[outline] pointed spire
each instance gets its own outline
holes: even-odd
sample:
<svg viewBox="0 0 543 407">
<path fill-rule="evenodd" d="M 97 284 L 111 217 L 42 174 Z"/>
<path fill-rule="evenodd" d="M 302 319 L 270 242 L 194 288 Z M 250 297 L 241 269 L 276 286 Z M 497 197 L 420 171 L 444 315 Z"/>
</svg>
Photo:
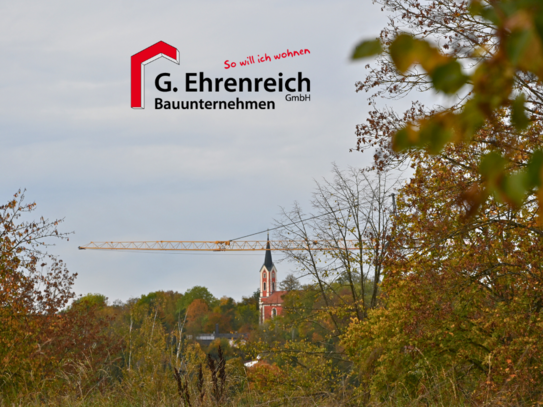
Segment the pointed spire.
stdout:
<svg viewBox="0 0 543 407">
<path fill-rule="evenodd" d="M 271 248 L 269 238 L 269 231 L 268 233 L 267 240 L 267 244 L 266 249 L 264 266 L 270 271 L 272 269 L 273 265 L 272 257 L 271 252 Z"/>
</svg>

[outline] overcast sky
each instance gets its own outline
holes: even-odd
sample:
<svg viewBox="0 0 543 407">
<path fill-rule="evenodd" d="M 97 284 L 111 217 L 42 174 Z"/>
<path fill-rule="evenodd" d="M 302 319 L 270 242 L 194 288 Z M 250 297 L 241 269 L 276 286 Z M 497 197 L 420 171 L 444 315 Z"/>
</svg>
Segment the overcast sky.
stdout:
<svg viewBox="0 0 543 407">
<path fill-rule="evenodd" d="M 377 36 L 387 17 L 370 1 L 158 1 L 1 1 L 0 11 L 0 90 L 0 202 L 6 202 L 19 188 L 27 188 L 27 200 L 37 202 L 36 217 L 65 218 L 60 230 L 74 232 L 69 242 L 60 242 L 50 251 L 66 261 L 70 270 L 79 274 L 75 287 L 77 293 L 103 293 L 111 300 L 124 300 L 157 290 L 183 291 L 195 285 L 206 285 L 215 296 L 229 295 L 237 299 L 254 293 L 264 253 L 245 255 L 77 251 L 77 247 L 96 240 L 227 240 L 271 227 L 281 207 L 290 207 L 295 200 L 307 208 L 315 180 L 329 176 L 333 161 L 343 168 L 369 164 L 371 157 L 349 151 L 355 144 L 355 125 L 365 121 L 368 105 L 364 94 L 356 94 L 354 83 L 364 78 L 364 63 L 350 64 L 348 57 L 359 39 Z M 203 72 L 210 77 L 276 77 L 280 71 L 287 77 L 301 72 L 311 80 L 311 102 L 285 102 L 284 94 L 258 95 L 258 99 L 275 100 L 276 110 L 248 111 L 162 111 L 154 109 L 154 78 L 163 71 L 182 77 L 184 72 Z M 146 110 L 130 109 L 130 56 L 159 41 L 164 41 L 180 50 L 180 66 L 162 58 L 146 66 Z M 287 50 L 310 49 L 309 55 L 224 70 L 224 60 L 239 61 L 251 55 L 280 53 Z M 285 262 L 278 264 L 280 279 L 294 268 Z M 173 99 L 194 100 L 202 95 L 177 94 Z M 206 98 L 222 101 L 230 97 L 224 92 Z"/>
</svg>

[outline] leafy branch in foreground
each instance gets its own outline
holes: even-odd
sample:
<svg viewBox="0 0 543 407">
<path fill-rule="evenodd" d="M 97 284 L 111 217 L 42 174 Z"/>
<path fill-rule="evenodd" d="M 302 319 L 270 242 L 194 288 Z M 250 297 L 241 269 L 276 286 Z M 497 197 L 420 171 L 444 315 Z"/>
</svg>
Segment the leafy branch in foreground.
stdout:
<svg viewBox="0 0 543 407">
<path fill-rule="evenodd" d="M 355 48 L 352 58 L 359 59 L 379 55 L 379 69 L 372 69 L 368 79 L 358 88 L 368 90 L 373 87 L 386 87 L 375 94 L 401 97 L 413 89 L 435 91 L 444 95 L 456 96 L 458 101 L 448 108 L 439 108 L 427 112 L 420 111 L 404 116 L 404 124 L 387 130 L 392 142 L 387 147 L 397 153 L 413 149 L 423 149 L 432 154 L 441 153 L 447 144 L 473 143 L 488 124 L 498 127 L 506 125 L 521 138 L 526 138 L 532 127 L 540 128 L 543 117 L 543 91 L 541 87 L 543 76 L 543 3 L 538 0 L 472 0 L 468 7 L 468 2 L 435 1 L 422 4 L 413 0 L 402 1 L 382 0 L 383 5 L 402 15 L 404 25 L 382 31 L 380 39 L 364 41 Z M 476 164 L 482 181 L 478 187 L 465 191 L 462 197 L 468 208 L 468 214 L 473 215 L 490 194 L 516 208 L 521 206 L 533 191 L 537 189 L 540 223 L 543 216 L 543 154 L 539 129 L 537 136 L 518 149 L 517 153 L 523 155 L 521 164 L 498 147 L 504 133 L 494 132 L 494 144 L 490 142 Z M 363 144 L 367 141 L 362 130 Z"/>
</svg>

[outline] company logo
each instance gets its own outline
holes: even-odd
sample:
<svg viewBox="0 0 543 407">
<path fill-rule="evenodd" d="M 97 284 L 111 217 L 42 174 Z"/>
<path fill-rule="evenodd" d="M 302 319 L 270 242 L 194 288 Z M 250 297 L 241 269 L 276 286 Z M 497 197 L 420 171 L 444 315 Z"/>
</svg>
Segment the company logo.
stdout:
<svg viewBox="0 0 543 407">
<path fill-rule="evenodd" d="M 161 41 L 153 45 L 136 54 L 131 57 L 131 107 L 135 109 L 144 109 L 145 105 L 145 83 L 144 79 L 145 73 L 145 65 L 158 59 L 163 57 L 177 64 L 180 64 L 180 55 L 178 50 L 174 47 L 162 41 Z"/>
<path fill-rule="evenodd" d="M 285 99 L 287 102 L 296 101 L 310 101 L 311 84 L 310 79 L 304 76 L 302 72 L 288 76 L 279 71 L 276 77 L 249 77 L 237 78 L 209 77 L 203 72 L 185 72 L 184 79 L 185 84 L 183 98 L 195 93 L 211 95 L 221 92 L 237 94 L 242 97 L 227 98 L 231 100 L 205 100 L 199 97 L 195 100 L 166 100 L 157 97 L 154 101 L 155 110 L 193 110 L 197 109 L 214 110 L 237 110 L 241 109 L 252 110 L 275 110 L 275 100 L 254 100 L 259 97 L 255 93 L 264 92 L 268 94 L 287 92 Z M 179 65 L 180 61 L 179 50 L 165 42 L 161 41 L 131 56 L 131 108 L 136 109 L 145 109 L 145 65 L 157 59 L 163 57 Z M 162 79 L 171 77 L 169 72 L 159 73 L 154 82 L 156 90 L 167 94 L 171 92 L 177 93 L 178 89 L 170 80 Z M 244 96 L 247 91 L 247 97 L 254 95 L 253 100 L 246 100 Z M 299 54 L 309 53 L 309 50 L 301 50 Z M 295 55 L 287 50 L 285 58 L 290 54 Z M 296 92 L 300 95 L 293 95 L 289 92 Z M 277 55 L 274 59 L 280 59 L 281 55 Z M 231 67 L 236 66 L 232 62 Z"/>
</svg>

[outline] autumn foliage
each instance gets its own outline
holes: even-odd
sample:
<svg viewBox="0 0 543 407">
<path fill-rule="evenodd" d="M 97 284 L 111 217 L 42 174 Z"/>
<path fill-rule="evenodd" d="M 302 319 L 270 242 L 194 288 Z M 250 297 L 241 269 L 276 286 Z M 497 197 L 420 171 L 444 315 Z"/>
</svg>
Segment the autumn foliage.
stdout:
<svg viewBox="0 0 543 407">
<path fill-rule="evenodd" d="M 67 375 L 74 373 L 80 363 L 90 363 L 93 368 L 106 361 L 108 355 L 115 347 L 115 342 L 108 339 L 102 330 L 107 321 L 98 315 L 94 307 L 67 306 L 75 296 L 71 289 L 76 275 L 69 272 L 62 261 L 45 252 L 50 237 L 67 238 L 66 234 L 57 231 L 58 221 L 51 221 L 41 218 L 37 221 L 24 221 L 20 219 L 35 209 L 35 204 L 24 204 L 24 193 L 18 192 L 10 202 L 0 207 L 0 386 L 2 392 L 15 394 L 21 391 L 36 391 L 47 381 L 49 389 L 62 384 L 61 372 Z"/>
<path fill-rule="evenodd" d="M 369 400 L 391 398 L 437 404 L 446 394 L 454 403 L 524 405 L 542 402 L 543 364 L 541 342 L 542 329 L 543 233 L 541 226 L 542 117 L 541 84 L 543 17 L 540 1 L 475 1 L 471 2 L 382 0 L 382 5 L 394 15 L 378 40 L 362 43 L 357 53 L 380 55 L 357 89 L 373 93 L 372 103 L 380 97 L 393 98 L 430 90 L 454 95 L 445 106 L 425 107 L 417 101 L 403 113 L 375 108 L 367 122 L 357 127 L 358 150 L 376 149 L 375 170 L 397 165 L 412 168 L 413 176 L 400 191 L 381 290 L 382 306 L 370 312 L 366 320 L 353 322 L 342 340 L 347 352 L 360 370 L 360 392 Z"/>
<path fill-rule="evenodd" d="M 344 343 L 352 357 L 363 369 L 370 391 L 379 394 L 401 391 L 413 395 L 430 388 L 428 381 L 435 371 L 445 371 L 460 387 L 482 399 L 490 394 L 529 400 L 541 397 L 540 383 L 543 379 L 540 338 L 543 333 L 541 315 L 543 247 L 542 237 L 533 231 L 536 226 L 537 205 L 532 205 L 516 210 L 494 199 L 488 200 L 474 217 L 467 218 L 460 198 L 465 190 L 480 181 L 473 163 L 477 154 L 470 146 L 463 145 L 445 148 L 443 155 L 413 154 L 412 158 L 417 168 L 415 174 L 399 195 L 396 228 L 382 286 L 384 307 L 373 311 L 367 320 L 353 323 L 344 338 Z M 462 165 L 454 165 L 449 158 Z"/>
</svg>

